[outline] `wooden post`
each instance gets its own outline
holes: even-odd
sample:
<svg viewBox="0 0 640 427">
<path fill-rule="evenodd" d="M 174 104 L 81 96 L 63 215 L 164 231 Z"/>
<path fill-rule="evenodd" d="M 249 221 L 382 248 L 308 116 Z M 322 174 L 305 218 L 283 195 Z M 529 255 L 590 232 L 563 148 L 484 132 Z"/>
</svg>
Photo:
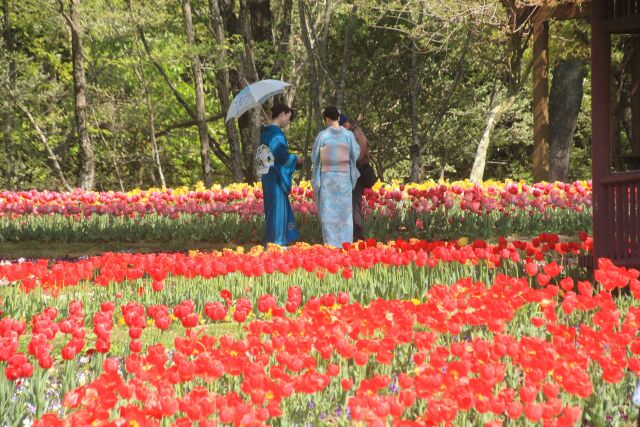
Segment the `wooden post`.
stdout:
<svg viewBox="0 0 640 427">
<path fill-rule="evenodd" d="M 548 85 L 548 57 L 549 35 L 549 21 L 543 21 L 534 23 L 534 44 L 533 48 L 534 64 L 533 76 L 534 80 L 533 88 L 534 108 L 534 148 L 533 152 L 534 174 L 534 178 L 536 182 L 547 180 L 549 176 L 549 130 Z"/>
<path fill-rule="evenodd" d="M 591 6 L 591 45 L 592 89 L 592 161 L 593 219 L 594 257 L 594 267 L 597 267 L 597 258 L 607 256 L 606 250 L 609 246 L 607 239 L 611 238 L 608 228 L 613 218 L 607 218 L 607 207 L 609 203 L 607 190 L 600 181 L 610 173 L 611 155 L 611 86 L 610 82 L 611 72 L 611 50 L 610 35 L 604 30 L 603 21 L 607 18 L 608 6 L 612 4 L 614 0 L 595 0 Z"/>
</svg>

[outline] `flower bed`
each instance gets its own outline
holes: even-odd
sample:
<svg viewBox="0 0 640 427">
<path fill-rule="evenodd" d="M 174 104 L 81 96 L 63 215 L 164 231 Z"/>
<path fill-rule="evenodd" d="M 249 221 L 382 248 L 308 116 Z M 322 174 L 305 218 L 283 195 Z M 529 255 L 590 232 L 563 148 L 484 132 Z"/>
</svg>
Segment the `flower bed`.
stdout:
<svg viewBox="0 0 640 427">
<path fill-rule="evenodd" d="M 580 241 L 561 243 L 557 235 L 543 234 L 530 241 L 473 241 L 437 242 L 397 240 L 384 244 L 372 240 L 340 249 L 298 244 L 286 251 L 278 248 L 182 254 L 107 254 L 72 263 L 40 261 L 0 265 L 2 316 L 0 323 L 0 364 L 7 380 L 0 386 L 0 414 L 5 420 L 37 419 L 37 425 L 193 425 L 306 425 L 349 425 L 360 422 L 370 425 L 490 425 L 540 423 L 547 425 L 620 424 L 638 417 L 630 399 L 640 367 L 640 342 L 636 335 L 640 315 L 638 271 L 618 268 L 603 260 L 592 282 L 575 263 L 574 256 L 590 249 L 591 239 L 583 234 Z"/>
<path fill-rule="evenodd" d="M 226 188 L 161 190 L 135 191 L 128 193 L 103 193 L 76 191 L 69 193 L 41 192 L 0 192 L 0 241 L 79 242 L 136 241 L 162 241 L 173 240 L 257 243 L 262 240 L 263 218 L 262 187 L 237 184 Z M 566 234 L 591 230 L 591 185 L 587 182 L 545 184 L 503 183 L 487 183 L 482 186 L 474 186 L 468 183 L 441 184 L 428 182 L 418 185 L 378 184 L 371 190 L 365 191 L 363 207 L 368 235 L 384 241 L 401 236 L 406 238 L 451 239 L 464 235 L 476 238 L 495 238 L 500 235 L 535 235 L 542 231 Z M 297 222 L 306 241 L 317 242 L 321 240 L 312 191 L 306 182 L 292 189 L 291 199 Z"/>
</svg>

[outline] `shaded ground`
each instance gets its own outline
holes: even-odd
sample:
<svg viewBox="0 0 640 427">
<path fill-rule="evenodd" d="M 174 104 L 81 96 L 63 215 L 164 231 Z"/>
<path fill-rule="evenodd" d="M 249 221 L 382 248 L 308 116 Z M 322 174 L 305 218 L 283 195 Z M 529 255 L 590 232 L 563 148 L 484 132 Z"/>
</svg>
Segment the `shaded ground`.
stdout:
<svg viewBox="0 0 640 427">
<path fill-rule="evenodd" d="M 165 252 L 185 252 L 189 250 L 198 250 L 207 251 L 220 250 L 224 248 L 234 248 L 238 245 L 233 243 L 176 241 L 167 242 L 150 242 L 128 243 L 117 242 L 99 243 L 56 243 L 33 242 L 0 242 L 0 260 L 15 260 L 19 258 L 33 259 L 37 258 L 60 259 L 75 259 L 81 256 L 98 255 L 105 252 L 121 252 L 142 253 Z M 253 245 L 240 245 L 247 248 Z"/>
</svg>

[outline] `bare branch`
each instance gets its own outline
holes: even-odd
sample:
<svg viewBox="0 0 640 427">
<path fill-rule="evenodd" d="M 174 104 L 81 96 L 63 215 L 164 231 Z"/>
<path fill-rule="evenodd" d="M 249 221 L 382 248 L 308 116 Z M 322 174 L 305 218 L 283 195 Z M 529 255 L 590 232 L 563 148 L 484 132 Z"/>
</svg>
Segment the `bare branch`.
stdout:
<svg viewBox="0 0 640 427">
<path fill-rule="evenodd" d="M 72 189 L 65 177 L 57 157 L 53 151 L 50 145 L 47 137 L 42 130 L 31 113 L 17 97 L 11 89 L 5 84 L 3 84 L 10 97 L 18 108 L 26 116 L 38 137 L 43 144 L 47 152 L 48 157 L 52 162 L 54 170 L 64 187 L 68 191 L 72 191 Z"/>
</svg>

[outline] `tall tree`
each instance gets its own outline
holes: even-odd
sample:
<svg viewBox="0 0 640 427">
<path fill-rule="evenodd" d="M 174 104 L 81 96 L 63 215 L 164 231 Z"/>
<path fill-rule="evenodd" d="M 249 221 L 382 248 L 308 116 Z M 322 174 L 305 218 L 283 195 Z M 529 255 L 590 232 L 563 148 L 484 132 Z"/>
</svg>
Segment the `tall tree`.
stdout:
<svg viewBox="0 0 640 427">
<path fill-rule="evenodd" d="M 244 7 L 248 10 L 251 20 L 251 31 L 254 40 L 259 43 L 272 44 L 274 39 L 273 36 L 272 21 L 271 4 L 270 0 L 247 0 Z M 258 66 L 258 68 L 262 68 L 262 66 Z"/>
<path fill-rule="evenodd" d="M 224 24 L 220 9 L 218 0 L 209 0 L 209 9 L 212 32 L 217 45 L 216 80 L 216 85 L 219 99 L 222 106 L 223 112 L 228 111 L 230 104 L 231 87 L 228 66 L 228 59 L 226 49 L 226 42 Z M 237 182 L 243 181 L 243 164 L 240 144 L 236 127 L 234 121 L 230 121 L 225 123 L 226 130 L 231 154 L 233 179 Z"/>
<path fill-rule="evenodd" d="M 276 78 L 282 78 L 285 70 L 285 61 L 289 55 L 290 49 L 289 50 L 292 27 L 292 20 L 293 0 L 283 0 L 282 11 L 283 15 L 277 27 L 275 38 L 277 46 L 277 54 L 273 69 L 272 75 Z"/>
<path fill-rule="evenodd" d="M 11 27 L 9 0 L 3 0 L 2 6 L 3 18 L 3 34 L 4 44 L 8 57 L 7 71 L 10 91 L 15 89 L 16 73 L 16 68 L 15 61 L 13 57 L 14 51 L 14 40 L 12 26 Z M 15 187 L 13 168 L 14 161 L 12 154 L 13 149 L 12 145 L 13 117 L 12 109 L 8 105 L 4 108 L 3 121 L 3 137 L 6 165 L 6 181 L 9 188 L 14 189 Z"/>
<path fill-rule="evenodd" d="M 298 9 L 302 39 L 305 47 L 307 62 L 309 85 L 308 117 L 306 135 L 304 141 L 303 153 L 310 153 L 310 143 L 314 126 L 316 132 L 321 131 L 323 123 L 321 115 L 322 91 L 322 83 L 317 58 L 318 58 L 311 41 L 310 28 L 307 18 L 305 4 L 304 0 L 298 0 Z M 304 167 L 304 175 L 306 179 L 311 175 L 311 162 L 305 162 Z"/>
<path fill-rule="evenodd" d="M 240 29 L 243 40 L 244 49 L 242 61 L 242 65 L 239 70 L 239 86 L 243 87 L 260 79 L 256 65 L 255 52 L 255 43 L 254 32 L 252 24 L 252 8 L 255 0 L 240 0 Z M 238 123 L 242 140 L 243 155 L 245 160 L 245 179 L 250 182 L 258 179 L 254 166 L 254 158 L 259 141 L 260 113 L 255 109 L 251 109 L 245 113 L 239 118 Z M 266 37 L 266 31 L 258 31 L 261 36 Z M 263 16 L 261 22 L 268 20 Z"/>
<path fill-rule="evenodd" d="M 419 115 L 418 106 L 418 93 L 420 89 L 420 85 L 418 71 L 418 49 L 417 40 L 414 39 L 410 41 L 412 45 L 411 60 L 411 87 L 410 92 L 411 114 L 411 144 L 410 148 L 411 166 L 409 177 L 409 182 L 419 182 L 422 178 L 422 165 L 420 152 L 421 152 L 419 133 L 419 123 L 418 119 Z M 423 11 L 420 9 L 417 26 L 421 26 L 423 18 Z"/>
<path fill-rule="evenodd" d="M 154 186 L 160 185 L 163 188 L 167 186 L 160 156 L 160 151 L 157 139 L 156 122 L 156 109 L 152 100 L 152 84 L 151 80 L 147 75 L 144 58 L 146 58 L 141 48 L 138 33 L 134 31 L 133 37 L 132 48 L 126 48 L 127 54 L 137 59 L 132 68 L 135 76 L 142 88 L 146 108 L 149 131 L 148 132 L 151 145 L 152 159 L 156 170 L 151 174 L 154 182 Z M 136 25 L 131 25 L 132 22 L 137 22 L 133 9 L 132 0 L 127 0 L 127 22 L 130 27 L 135 29 Z M 122 38 L 122 33 L 112 24 L 117 37 Z M 111 13 L 119 11 L 113 5 L 109 5 Z M 156 172 L 159 177 L 156 179 Z"/>
<path fill-rule="evenodd" d="M 320 122 L 324 100 L 338 101 L 366 130 L 371 142 L 372 163 L 386 179 L 407 179 L 411 174 L 412 158 L 421 162 L 423 174 L 459 179 L 467 177 L 483 133 L 493 178 L 530 178 L 530 101 L 521 84 L 528 55 L 518 64 L 511 33 L 525 41 L 531 23 L 512 27 L 501 1 L 443 2 L 439 0 L 330 1 L 257 0 L 191 0 L 194 48 L 188 50 L 182 1 L 160 0 L 154 2 L 62 0 L 66 14 L 77 3 L 83 48 L 89 134 L 95 145 L 95 188 L 160 185 L 164 174 L 166 186 L 191 185 L 202 179 L 199 141 L 191 143 L 202 127 L 203 117 L 196 109 L 192 53 L 199 59 L 207 108 L 207 129 L 212 173 L 217 181 L 255 180 L 252 169 L 261 111 L 258 107 L 227 128 L 222 120 L 231 97 L 249 83 L 262 78 L 281 78 L 293 84 L 280 98 L 298 109 L 303 120 L 295 122 L 288 133 L 292 150 L 307 151 Z M 33 116 L 72 188 L 77 185 L 79 135 L 74 105 L 71 32 L 58 11 L 60 1 L 1 0 L 2 38 L 0 45 L 0 102 L 0 185 L 8 186 L 5 159 L 11 158 L 13 181 L 24 187 L 45 188 L 53 184 L 62 188 L 53 160 L 26 114 L 6 94 L 10 76 L 15 76 L 14 93 Z M 588 118 L 581 111 L 575 133 L 576 149 L 572 151 L 572 176 L 588 177 L 589 147 Z M 554 24 L 554 48 L 585 60 L 589 49 L 577 46 L 571 30 L 578 26 L 588 39 L 588 23 Z M 631 103 L 629 77 L 621 82 L 621 155 L 628 155 L 627 137 L 633 142 Z M 626 64 L 626 45 L 614 44 L 614 55 Z M 506 100 L 516 99 L 501 119 L 498 107 Z M 208 25 L 212 35 L 197 34 L 202 24 Z M 412 56 L 410 41 L 418 41 L 419 51 Z M 420 9 L 425 13 L 422 26 L 417 25 Z M 8 72 L 10 59 L 15 61 L 15 72 Z M 127 3 L 133 3 L 135 13 L 127 13 Z M 489 106 L 483 101 L 495 94 Z M 507 95 L 516 88 L 515 99 Z M 216 92 L 210 95 L 208 82 Z"/>
<path fill-rule="evenodd" d="M 177 101 L 193 120 L 185 123 L 178 123 L 171 128 L 189 127 L 198 124 L 198 119 L 197 112 L 189 103 L 180 92 L 167 72 L 164 67 L 154 56 L 152 52 L 151 47 L 146 37 L 144 28 L 139 24 L 135 24 L 136 30 L 144 48 L 154 67 L 162 77 L 167 86 L 171 91 Z M 228 154 L 225 152 L 219 142 L 209 132 L 205 126 L 208 134 L 209 145 L 213 152 L 216 156 L 226 168 L 231 169 L 231 161 Z M 222 118 L 223 114 L 220 114 L 206 120 L 216 120 Z M 128 0 L 128 10 L 132 11 L 132 0 Z M 156 137 L 162 134 L 166 134 L 167 130 L 157 133 Z"/>
<path fill-rule="evenodd" d="M 550 120 L 549 147 L 549 178 L 550 182 L 559 181 L 566 182 L 569 177 L 569 169 L 571 149 L 579 112 L 581 108 L 583 93 L 584 63 L 576 59 L 567 59 L 559 62 L 554 70 L 550 98 L 549 112 Z"/>
<path fill-rule="evenodd" d="M 531 34 L 531 25 L 522 25 L 518 20 L 518 9 L 517 0 L 502 0 L 506 18 L 502 26 L 503 33 L 507 37 L 501 42 L 507 48 L 503 54 L 504 60 L 501 64 L 502 78 L 492 96 L 485 122 L 484 130 L 479 142 L 470 176 L 470 180 L 475 183 L 482 181 L 484 175 L 487 153 L 492 134 L 503 115 L 513 106 L 518 94 L 529 75 L 534 62 L 530 60 L 523 71 L 522 62 L 524 53 Z M 482 49 L 482 45 L 477 47 Z"/>
<path fill-rule="evenodd" d="M 76 133 L 80 141 L 79 160 L 79 170 L 78 187 L 87 190 L 92 190 L 95 183 L 95 168 L 96 162 L 93 143 L 88 130 L 86 87 L 86 81 L 84 65 L 84 51 L 79 10 L 81 0 L 58 0 L 60 14 L 65 21 L 71 34 L 74 92 Z"/>
<path fill-rule="evenodd" d="M 213 175 L 211 166 L 209 146 L 209 137 L 205 115 L 205 104 L 203 80 L 201 63 L 196 51 L 194 37 L 191 4 L 190 0 L 183 0 L 182 5 L 187 43 L 191 51 L 192 72 L 195 86 L 196 106 L 196 117 L 200 143 L 200 155 L 201 159 L 203 180 L 206 187 L 210 187 L 213 183 Z"/>
<path fill-rule="evenodd" d="M 310 100 L 312 107 L 311 113 L 317 132 L 322 128 L 321 107 L 322 100 L 321 81 L 319 66 L 317 59 L 317 55 L 312 44 L 310 34 L 310 28 L 308 24 L 304 0 L 298 0 L 298 9 L 301 29 L 301 33 L 307 56 L 307 65 L 309 74 Z"/>
<path fill-rule="evenodd" d="M 338 85 L 336 96 L 336 105 L 339 110 L 343 110 L 345 99 L 345 94 L 347 74 L 351 57 L 351 42 L 357 10 L 357 6 L 355 3 L 352 7 L 346 26 L 345 25 L 343 52 L 340 74 L 340 79 Z"/>
</svg>

